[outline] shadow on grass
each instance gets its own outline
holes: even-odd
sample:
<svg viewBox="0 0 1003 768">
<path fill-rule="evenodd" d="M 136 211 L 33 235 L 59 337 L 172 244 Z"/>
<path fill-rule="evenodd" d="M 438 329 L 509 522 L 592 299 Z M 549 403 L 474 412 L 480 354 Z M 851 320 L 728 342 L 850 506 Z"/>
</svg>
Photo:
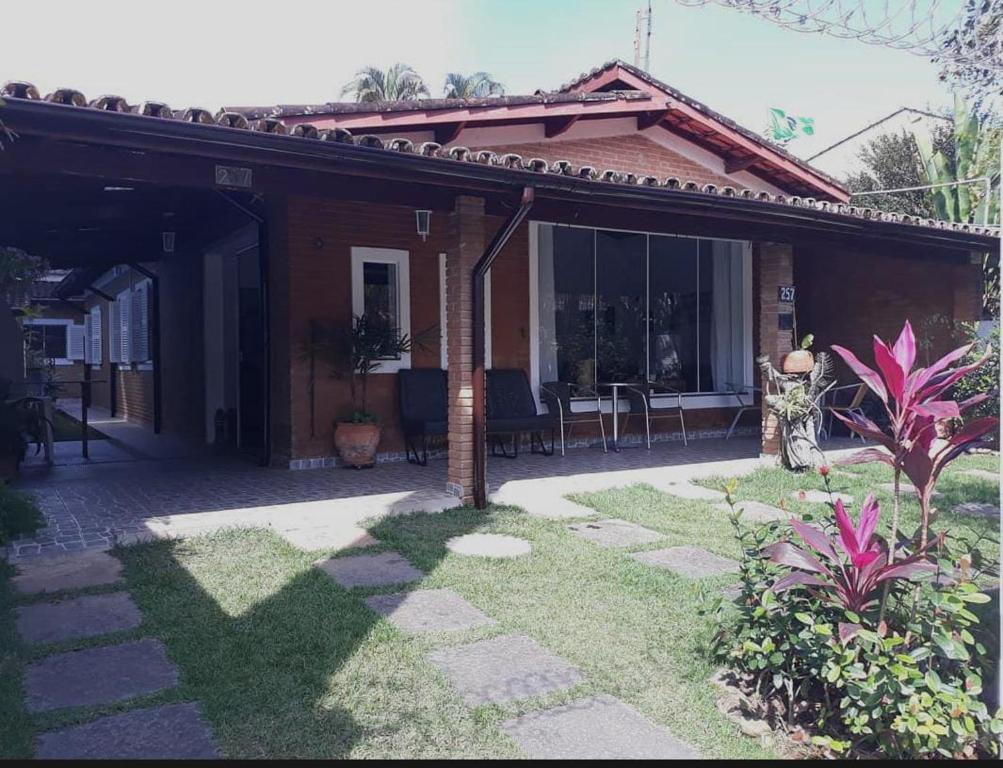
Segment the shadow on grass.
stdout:
<svg viewBox="0 0 1003 768">
<path fill-rule="evenodd" d="M 363 738 L 379 738 L 410 726 L 407 707 L 393 707 L 394 699 L 418 698 L 416 672 L 401 665 L 400 655 L 412 653 L 405 640 L 364 644 L 374 632 L 398 633 L 362 603 L 365 595 L 419 589 L 421 582 L 370 589 L 345 590 L 312 564 L 322 553 L 304 554 L 265 530 L 210 536 L 211 547 L 194 541 L 163 541 L 122 549 L 117 553 L 125 564 L 128 586 L 144 613 L 144 631 L 162 639 L 181 672 L 182 696 L 200 701 L 227 758 L 346 758 Z M 440 540 L 422 549 L 413 564 L 429 575 L 448 552 Z M 369 530 L 382 544 L 369 550 L 339 553 L 353 555 L 393 548 L 401 517 L 393 525 L 379 524 Z M 483 516 L 462 516 L 454 535 L 471 531 L 483 522 Z M 379 709 L 360 724 L 347 704 L 358 710 Z M 415 515 L 403 526 L 419 525 L 428 515 Z"/>
</svg>

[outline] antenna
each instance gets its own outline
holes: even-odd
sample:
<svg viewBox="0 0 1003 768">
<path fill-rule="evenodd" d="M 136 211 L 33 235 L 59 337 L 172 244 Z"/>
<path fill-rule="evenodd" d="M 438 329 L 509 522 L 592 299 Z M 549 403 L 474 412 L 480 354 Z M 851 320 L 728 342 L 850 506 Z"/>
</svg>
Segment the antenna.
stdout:
<svg viewBox="0 0 1003 768">
<path fill-rule="evenodd" d="M 647 10 L 637 9 L 635 16 L 634 57 L 634 65 L 646 71 L 650 71 L 650 51 L 652 31 L 652 13 L 651 0 L 647 0 Z M 642 21 L 645 27 L 643 48 L 644 52 L 642 57 Z"/>
</svg>

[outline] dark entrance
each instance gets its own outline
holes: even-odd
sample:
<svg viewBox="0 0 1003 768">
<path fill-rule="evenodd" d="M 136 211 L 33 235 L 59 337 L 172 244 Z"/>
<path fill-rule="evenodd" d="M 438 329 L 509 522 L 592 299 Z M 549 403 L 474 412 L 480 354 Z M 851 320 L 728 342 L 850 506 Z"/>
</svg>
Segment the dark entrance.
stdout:
<svg viewBox="0 0 1003 768">
<path fill-rule="evenodd" d="M 238 328 L 239 362 L 239 443 L 242 451 L 260 458 L 264 447 L 265 428 L 264 421 L 264 389 L 265 359 L 264 352 L 262 298 L 259 263 L 259 248 L 255 246 L 238 255 Z"/>
</svg>

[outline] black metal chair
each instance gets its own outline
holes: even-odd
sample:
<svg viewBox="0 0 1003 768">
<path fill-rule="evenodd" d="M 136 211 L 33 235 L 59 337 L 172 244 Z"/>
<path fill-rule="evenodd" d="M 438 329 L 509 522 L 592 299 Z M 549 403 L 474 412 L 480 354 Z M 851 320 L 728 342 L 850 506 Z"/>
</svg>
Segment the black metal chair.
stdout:
<svg viewBox="0 0 1003 768">
<path fill-rule="evenodd" d="M 531 441 L 531 452 L 549 456 L 553 454 L 555 441 L 555 428 L 559 420 L 556 414 L 539 414 L 527 376 L 522 369 L 491 369 L 486 374 L 486 385 L 487 434 L 492 446 L 492 454 L 501 455 L 507 458 L 517 458 L 520 437 L 524 433 L 529 433 Z M 543 441 L 543 434 L 546 430 L 550 432 L 550 446 L 548 450 Z M 504 437 L 512 437 L 512 452 L 507 451 Z"/>
<path fill-rule="evenodd" d="M 656 382 L 642 382 L 636 387 L 624 387 L 629 404 L 629 410 L 624 420 L 624 432 L 626 432 L 631 415 L 642 415 L 645 423 L 647 447 L 651 448 L 651 423 L 658 420 L 673 419 L 678 419 L 681 426 L 684 447 L 688 444 L 681 395 L 680 391 L 667 385 Z M 652 395 L 670 395 L 674 404 L 667 407 L 652 408 L 651 403 Z"/>
<path fill-rule="evenodd" d="M 565 442 L 570 436 L 574 426 L 578 424 L 596 423 L 600 425 L 601 435 L 604 452 L 608 452 L 604 424 L 602 417 L 601 401 L 597 393 L 595 399 L 596 411 L 573 412 L 571 408 L 571 396 L 572 384 L 565 382 L 554 382 L 543 383 L 540 388 L 541 399 L 547 407 L 550 414 L 557 415 L 560 429 L 562 457 L 565 453 Z"/>
<path fill-rule="evenodd" d="M 448 391 L 446 371 L 436 368 L 414 368 L 401 370 L 398 374 L 400 417 L 408 461 L 423 466 L 427 465 L 429 439 L 448 437 Z"/>
</svg>

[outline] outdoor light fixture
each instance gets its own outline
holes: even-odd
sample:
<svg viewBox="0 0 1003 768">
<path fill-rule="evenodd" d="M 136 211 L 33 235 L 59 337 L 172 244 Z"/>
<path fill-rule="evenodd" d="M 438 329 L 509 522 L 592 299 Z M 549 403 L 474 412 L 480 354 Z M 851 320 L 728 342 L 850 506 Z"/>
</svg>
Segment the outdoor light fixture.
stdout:
<svg viewBox="0 0 1003 768">
<path fill-rule="evenodd" d="M 163 252 L 168 253 L 173 253 L 175 249 L 175 237 L 176 233 L 172 231 L 166 231 L 162 233 Z"/>
<path fill-rule="evenodd" d="M 106 186 L 103 188 L 105 192 L 130 192 L 134 191 L 134 187 L 124 186 Z"/>
<path fill-rule="evenodd" d="M 426 241 L 430 231 L 430 220 L 432 211 L 428 210 L 415 210 L 416 216 L 417 232 L 423 241 Z"/>
</svg>

